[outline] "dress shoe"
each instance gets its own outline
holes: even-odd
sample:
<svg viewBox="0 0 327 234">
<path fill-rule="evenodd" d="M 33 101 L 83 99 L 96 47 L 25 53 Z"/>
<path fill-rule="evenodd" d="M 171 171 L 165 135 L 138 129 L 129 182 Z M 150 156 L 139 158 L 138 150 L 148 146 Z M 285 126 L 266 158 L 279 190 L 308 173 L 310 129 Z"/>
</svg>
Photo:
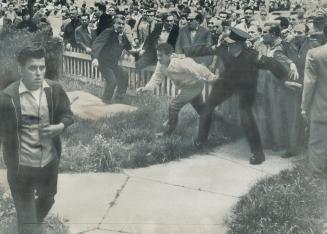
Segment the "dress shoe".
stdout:
<svg viewBox="0 0 327 234">
<path fill-rule="evenodd" d="M 258 154 L 254 154 L 250 159 L 250 164 L 254 165 L 258 165 L 265 161 L 265 157 L 264 153 L 260 153 Z"/>
<path fill-rule="evenodd" d="M 294 152 L 288 152 L 288 151 L 284 153 L 281 157 L 287 159 L 285 158 L 290 158 L 296 155 Z"/>
</svg>

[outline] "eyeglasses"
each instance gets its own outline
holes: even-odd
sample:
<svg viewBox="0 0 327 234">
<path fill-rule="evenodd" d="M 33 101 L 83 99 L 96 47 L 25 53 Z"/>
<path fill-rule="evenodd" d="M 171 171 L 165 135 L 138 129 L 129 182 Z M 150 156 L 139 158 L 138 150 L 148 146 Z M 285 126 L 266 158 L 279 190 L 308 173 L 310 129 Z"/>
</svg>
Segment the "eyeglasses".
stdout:
<svg viewBox="0 0 327 234">
<path fill-rule="evenodd" d="M 267 16 L 267 14 L 261 14 L 261 16 Z"/>
<path fill-rule="evenodd" d="M 190 22 L 195 20 L 195 18 L 189 18 L 186 20 Z"/>
</svg>

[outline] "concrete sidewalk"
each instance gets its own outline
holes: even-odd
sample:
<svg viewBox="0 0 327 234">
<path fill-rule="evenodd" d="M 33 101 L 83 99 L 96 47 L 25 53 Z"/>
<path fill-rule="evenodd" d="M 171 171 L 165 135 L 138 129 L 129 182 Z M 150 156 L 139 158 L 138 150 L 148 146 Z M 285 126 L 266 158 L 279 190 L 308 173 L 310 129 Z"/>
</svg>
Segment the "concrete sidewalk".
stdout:
<svg viewBox="0 0 327 234">
<path fill-rule="evenodd" d="M 66 225 L 70 227 L 71 233 L 89 233 L 93 234 L 112 233 L 171 234 L 185 233 L 190 234 L 223 234 L 226 230 L 224 222 L 240 196 L 246 193 L 259 179 L 276 174 L 284 169 L 291 168 L 295 159 L 282 159 L 279 155 L 267 152 L 267 159 L 264 164 L 257 166 L 252 166 L 248 163 L 249 151 L 246 141 L 242 140 L 214 150 L 210 155 L 196 155 L 190 158 L 161 165 L 157 165 L 146 168 L 127 170 L 119 174 L 106 173 L 96 174 L 61 174 L 59 179 L 58 192 L 55 205 L 51 212 L 67 219 Z"/>
</svg>

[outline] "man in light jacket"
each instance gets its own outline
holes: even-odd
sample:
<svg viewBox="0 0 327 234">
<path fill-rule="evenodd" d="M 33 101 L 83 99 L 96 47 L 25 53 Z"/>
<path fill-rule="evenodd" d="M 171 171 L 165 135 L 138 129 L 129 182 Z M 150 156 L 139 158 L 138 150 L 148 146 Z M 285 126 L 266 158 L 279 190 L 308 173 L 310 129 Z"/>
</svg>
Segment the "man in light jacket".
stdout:
<svg viewBox="0 0 327 234">
<path fill-rule="evenodd" d="M 305 66 L 304 79 L 304 86 L 302 98 L 301 113 L 303 117 L 310 126 L 309 141 L 308 151 L 309 157 L 309 163 L 313 172 L 318 174 L 327 175 L 327 75 L 326 77 L 327 69 L 327 45 L 325 45 L 309 50 L 307 54 Z M 327 36 L 327 25 L 324 28 L 324 35 Z"/>
<path fill-rule="evenodd" d="M 172 99 L 169 105 L 169 114 L 166 129 L 162 132 L 157 134 L 157 136 L 169 135 L 173 132 L 177 125 L 179 112 L 185 104 L 191 103 L 195 110 L 200 114 L 203 102 L 202 92 L 205 82 L 218 78 L 212 73 L 205 66 L 198 64 L 192 59 L 188 57 L 176 56 L 173 55 L 173 49 L 171 45 L 167 43 L 158 44 L 157 53 L 158 62 L 155 71 L 147 85 L 138 89 L 138 92 L 147 91 L 152 91 L 159 86 L 164 79 L 166 77 L 170 78 L 173 82 L 175 86 L 180 92 L 176 97 Z"/>
</svg>

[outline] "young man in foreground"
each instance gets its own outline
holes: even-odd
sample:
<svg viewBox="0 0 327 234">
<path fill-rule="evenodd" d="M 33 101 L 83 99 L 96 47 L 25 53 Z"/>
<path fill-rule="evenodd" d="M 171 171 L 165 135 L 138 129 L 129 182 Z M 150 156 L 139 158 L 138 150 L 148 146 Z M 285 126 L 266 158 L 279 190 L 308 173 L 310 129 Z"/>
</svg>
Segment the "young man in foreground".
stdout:
<svg viewBox="0 0 327 234">
<path fill-rule="evenodd" d="M 7 167 L 7 176 L 17 215 L 18 229 L 18 234 L 37 234 L 42 233 L 42 223 L 54 203 L 54 199 L 57 189 L 58 166 L 61 153 L 61 147 L 60 136 L 66 127 L 73 123 L 73 115 L 70 109 L 70 102 L 65 92 L 59 84 L 53 81 L 45 80 L 45 53 L 42 48 L 26 47 L 18 54 L 17 59 L 21 72 L 20 80 L 12 84 L 0 93 L 0 142 L 2 146 L 4 160 Z"/>
</svg>

